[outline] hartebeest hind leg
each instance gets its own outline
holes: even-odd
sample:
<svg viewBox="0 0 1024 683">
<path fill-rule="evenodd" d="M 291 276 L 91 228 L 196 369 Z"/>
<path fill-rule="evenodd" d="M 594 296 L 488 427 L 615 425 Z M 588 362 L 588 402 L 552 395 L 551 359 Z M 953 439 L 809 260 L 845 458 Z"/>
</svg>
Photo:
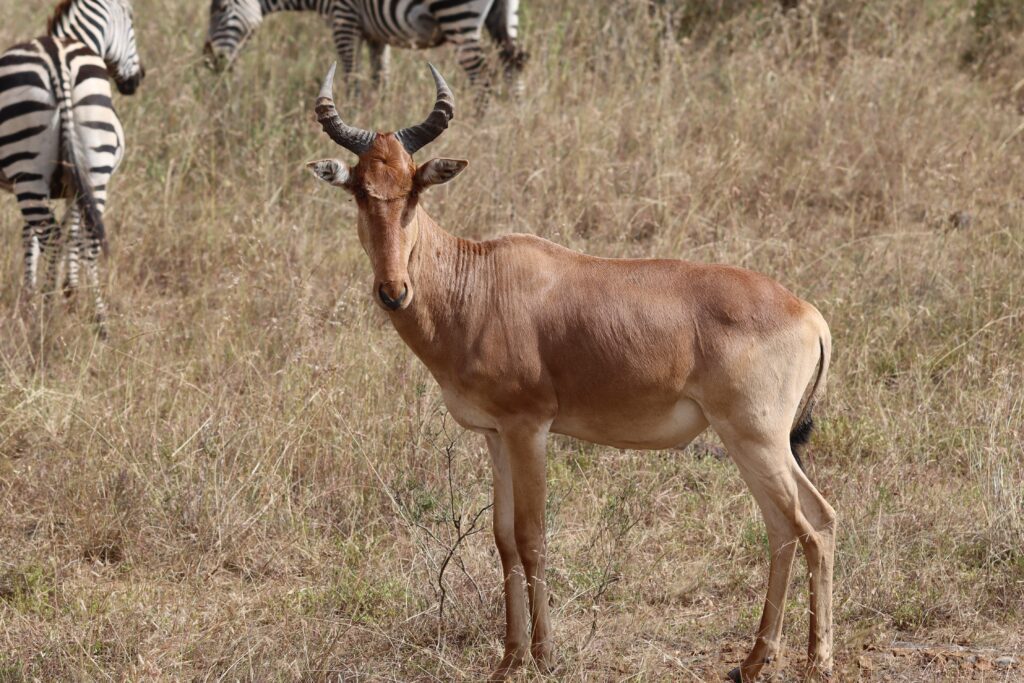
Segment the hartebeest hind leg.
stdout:
<svg viewBox="0 0 1024 683">
<path fill-rule="evenodd" d="M 836 516 L 834 510 L 809 481 L 802 471 L 797 471 L 796 476 L 800 492 L 801 508 L 809 518 L 805 517 L 800 529 L 800 540 L 805 552 L 809 571 L 810 631 L 808 650 L 808 673 L 812 676 L 824 677 L 831 674 L 833 637 L 832 632 L 832 591 L 835 545 L 835 528 Z"/>
<path fill-rule="evenodd" d="M 766 441 L 741 438 L 724 428 L 719 433 L 759 505 L 768 531 L 770 551 L 769 582 L 764 609 L 753 648 L 740 667 L 729 673 L 733 681 L 755 682 L 763 667 L 777 657 L 780 650 L 785 603 L 797 542 L 803 546 L 807 560 L 810 586 L 810 621 L 808 655 L 808 673 L 819 678 L 831 670 L 831 583 L 834 548 L 835 513 L 798 467 L 787 440 L 781 438 Z"/>
</svg>

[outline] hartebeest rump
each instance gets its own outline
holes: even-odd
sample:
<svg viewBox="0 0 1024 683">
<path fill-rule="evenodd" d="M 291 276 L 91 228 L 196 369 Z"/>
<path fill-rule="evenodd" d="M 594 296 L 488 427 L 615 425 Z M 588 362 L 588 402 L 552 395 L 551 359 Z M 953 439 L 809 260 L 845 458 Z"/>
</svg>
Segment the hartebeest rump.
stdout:
<svg viewBox="0 0 1024 683">
<path fill-rule="evenodd" d="M 768 277 L 739 268 L 663 259 L 606 259 L 580 254 L 535 236 L 516 234 L 482 242 L 456 238 L 433 221 L 418 202 L 423 190 L 452 179 L 466 167 L 467 161 L 437 158 L 417 166 L 411 155 L 443 132 L 453 115 L 454 99 L 442 76 L 431 66 L 437 90 L 435 107 L 424 123 L 392 133 L 375 133 L 348 126 L 339 118 L 332 97 L 334 67 L 327 75 L 315 108 L 325 133 L 359 158 L 354 168 L 335 158 L 308 164 L 318 177 L 353 194 L 358 206 L 358 235 L 374 271 L 373 297 L 386 310 L 396 330 L 439 383 L 447 408 L 461 426 L 485 435 L 493 466 L 493 529 L 504 575 L 506 619 L 505 653 L 491 679 L 502 679 L 523 664 L 530 643 L 534 661 L 544 671 L 555 665 L 545 579 L 545 442 L 550 431 L 620 448 L 659 449 L 683 446 L 711 426 L 723 441 L 759 505 L 767 525 L 771 555 L 767 598 L 753 649 L 731 678 L 751 682 L 779 652 L 785 600 L 797 543 L 805 549 L 810 582 L 809 674 L 826 677 L 831 669 L 832 638 L 831 607 L 835 512 L 802 472 L 795 449 L 809 436 L 811 407 L 824 391 L 831 346 L 829 328 L 819 312 Z"/>
</svg>

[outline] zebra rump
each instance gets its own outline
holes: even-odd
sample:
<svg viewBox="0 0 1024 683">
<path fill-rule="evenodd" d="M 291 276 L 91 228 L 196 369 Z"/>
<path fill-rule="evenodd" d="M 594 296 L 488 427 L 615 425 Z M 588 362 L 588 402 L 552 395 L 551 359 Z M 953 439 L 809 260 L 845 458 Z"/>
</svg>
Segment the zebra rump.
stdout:
<svg viewBox="0 0 1024 683">
<path fill-rule="evenodd" d="M 37 64 L 44 67 L 49 77 L 49 89 L 52 94 L 58 118 L 59 155 L 49 180 L 49 199 L 63 198 L 75 202 L 81 212 L 86 228 L 101 241 L 102 248 L 106 249 L 105 231 L 102 216 L 89 177 L 87 162 L 88 155 L 83 151 L 75 120 L 72 98 L 73 87 L 70 61 L 89 50 L 82 44 L 75 41 L 44 36 L 31 42 L 13 46 L 0 59 L 0 66 Z M 40 152 L 18 151 L 0 159 L 0 188 L 12 190 L 18 182 L 40 174 L 22 170 L 7 177 L 4 173 L 6 168 L 19 166 L 18 161 L 35 160 L 38 170 L 43 170 L 38 164 L 45 164 L 47 160 L 38 158 Z M 31 87 L 47 89 L 47 85 L 28 72 L 8 74 L 0 80 L 0 99 L 9 91 L 19 88 Z M 0 109 L 0 125 L 32 110 L 48 109 L 49 105 L 30 100 Z M 14 144 L 45 133 L 45 128 L 34 126 L 3 136 L 0 143 Z M 78 79 L 99 76 L 83 67 Z"/>
</svg>

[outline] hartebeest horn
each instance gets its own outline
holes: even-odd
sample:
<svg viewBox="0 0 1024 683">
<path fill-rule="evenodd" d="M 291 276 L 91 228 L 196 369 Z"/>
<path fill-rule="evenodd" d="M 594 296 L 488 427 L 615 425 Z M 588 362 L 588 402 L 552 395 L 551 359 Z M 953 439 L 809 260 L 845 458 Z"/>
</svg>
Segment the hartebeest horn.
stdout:
<svg viewBox="0 0 1024 683">
<path fill-rule="evenodd" d="M 333 141 L 357 155 L 361 155 L 369 150 L 376 133 L 350 126 L 342 121 L 336 109 L 332 94 L 334 76 L 337 65 L 336 61 L 330 68 L 324 81 L 316 102 L 315 110 L 319 121 L 324 131 Z"/>
<path fill-rule="evenodd" d="M 428 63 L 430 70 L 435 81 L 437 94 L 433 109 L 423 123 L 397 131 L 395 135 L 410 155 L 414 153 L 437 138 L 447 127 L 449 122 L 454 116 L 454 98 L 452 92 L 443 78 L 433 65 Z"/>
</svg>

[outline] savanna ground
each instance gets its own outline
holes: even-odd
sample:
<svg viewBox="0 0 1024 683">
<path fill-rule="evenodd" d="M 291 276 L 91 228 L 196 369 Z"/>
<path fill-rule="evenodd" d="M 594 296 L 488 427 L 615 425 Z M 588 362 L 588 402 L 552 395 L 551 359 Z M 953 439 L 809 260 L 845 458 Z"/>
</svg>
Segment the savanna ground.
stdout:
<svg viewBox="0 0 1024 683">
<path fill-rule="evenodd" d="M 128 135 L 129 153 L 112 186 L 105 280 L 113 315 L 109 342 L 96 340 L 85 304 L 54 319 L 42 334 L 16 312 L 21 277 L 20 224 L 13 196 L 0 202 L 0 680 L 478 680 L 501 655 L 500 569 L 489 530 L 490 470 L 482 441 L 447 420 L 437 387 L 370 300 L 370 268 L 355 238 L 354 205 L 307 174 L 304 161 L 340 154 L 311 120 L 311 102 L 333 54 L 328 31 L 314 16 L 289 15 L 268 20 L 232 73 L 217 78 L 200 65 L 208 2 L 136 0 L 136 24 L 149 75 L 135 98 L 117 98 Z M 472 93 L 447 49 L 428 53 L 449 77 L 461 106 L 449 132 L 419 155 L 468 157 L 470 170 L 424 200 L 439 223 L 467 238 L 528 231 L 601 256 L 670 256 L 743 265 L 772 275 L 823 310 L 836 340 L 829 391 L 810 452 L 809 472 L 841 515 L 835 586 L 836 667 L 839 680 L 1014 680 L 1024 674 L 1024 361 L 1024 125 L 1015 87 L 1024 76 L 1023 15 L 1011 0 L 808 2 L 785 15 L 770 4 L 723 2 L 650 12 L 645 2 L 585 3 L 525 1 L 526 97 L 516 104 L 498 96 L 483 119 L 472 116 Z M 549 574 L 563 678 L 570 680 L 714 680 L 740 661 L 751 641 L 766 584 L 767 542 L 756 506 L 711 436 L 685 452 L 623 452 L 558 438 L 549 446 Z M 422 55 L 398 50 L 388 91 L 341 102 L 342 114 L 358 126 L 385 128 L 415 123 L 430 109 L 433 91 Z M 795 680 L 806 641 L 806 580 L 799 559 L 788 611 L 788 655 L 773 670 L 777 681 Z M 1 44 L 40 33 L 49 6 L 5 2 Z M 440 568 L 448 556 L 444 618 L 438 616 Z"/>
</svg>

